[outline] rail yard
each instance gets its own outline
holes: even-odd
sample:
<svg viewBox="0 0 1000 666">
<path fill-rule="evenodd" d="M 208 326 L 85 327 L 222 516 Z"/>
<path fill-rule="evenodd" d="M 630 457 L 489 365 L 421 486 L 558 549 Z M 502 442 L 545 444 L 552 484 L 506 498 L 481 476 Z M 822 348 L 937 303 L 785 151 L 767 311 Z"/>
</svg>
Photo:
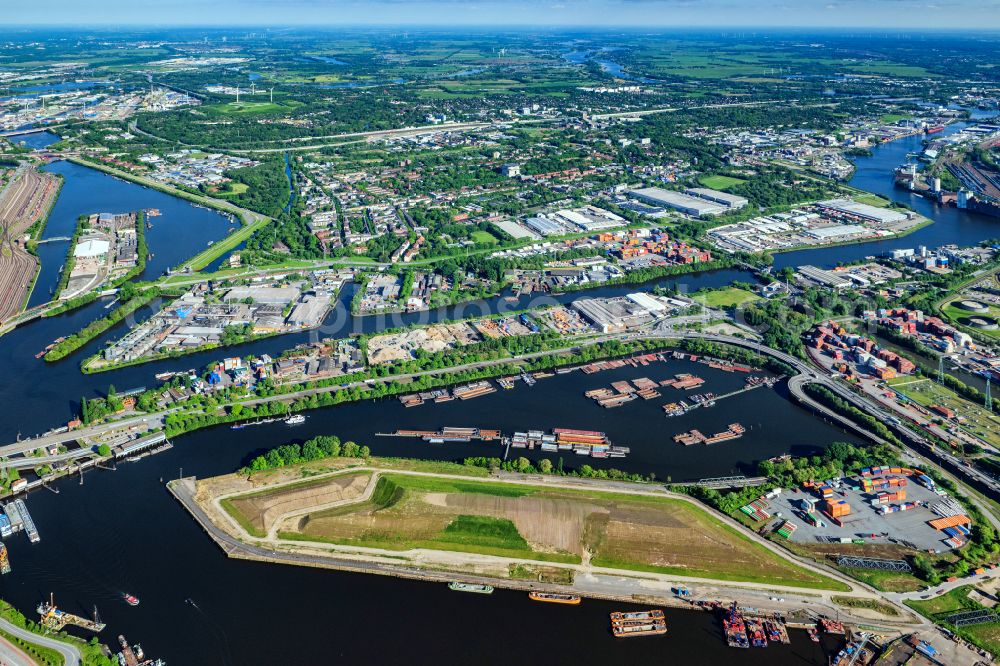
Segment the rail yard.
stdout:
<svg viewBox="0 0 1000 666">
<path fill-rule="evenodd" d="M 32 233 L 39 233 L 32 227 L 44 219 L 54 202 L 59 189 L 59 179 L 30 167 L 22 167 L 12 172 L 0 195 L 0 223 L 2 230 L 0 241 L 0 322 L 21 311 L 30 293 L 38 263 L 34 255 L 28 251 L 27 245 Z"/>
</svg>

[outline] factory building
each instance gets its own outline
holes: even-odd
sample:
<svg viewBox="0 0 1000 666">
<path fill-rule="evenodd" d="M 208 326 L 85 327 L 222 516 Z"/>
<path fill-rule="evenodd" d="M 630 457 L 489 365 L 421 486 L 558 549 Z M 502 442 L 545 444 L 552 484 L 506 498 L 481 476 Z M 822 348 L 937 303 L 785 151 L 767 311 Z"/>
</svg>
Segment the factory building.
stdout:
<svg viewBox="0 0 1000 666">
<path fill-rule="evenodd" d="M 886 208 L 882 208 L 842 198 L 818 202 L 818 206 L 828 214 L 837 215 L 853 220 L 881 224 L 891 224 L 909 219 L 909 214 Z"/>
<path fill-rule="evenodd" d="M 836 289 L 841 289 L 846 288 L 852 285 L 852 280 L 838 274 L 815 267 L 816 266 L 805 265 L 798 268 L 799 275 L 814 283 Z"/>
<path fill-rule="evenodd" d="M 707 200 L 724 206 L 729 210 L 739 210 L 746 206 L 749 202 L 746 198 L 724 192 L 714 190 L 705 188 L 693 188 L 686 190 L 686 194 Z"/>
<path fill-rule="evenodd" d="M 627 195 L 648 204 L 674 209 L 688 215 L 698 217 L 707 215 L 714 216 L 727 212 L 727 207 L 704 199 L 677 192 L 654 187 L 630 190 Z"/>
</svg>

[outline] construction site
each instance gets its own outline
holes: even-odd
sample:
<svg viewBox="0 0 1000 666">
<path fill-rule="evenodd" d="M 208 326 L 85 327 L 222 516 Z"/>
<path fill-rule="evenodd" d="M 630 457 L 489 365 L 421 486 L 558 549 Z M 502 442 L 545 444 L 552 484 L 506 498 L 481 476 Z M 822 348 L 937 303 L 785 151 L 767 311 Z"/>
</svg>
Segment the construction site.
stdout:
<svg viewBox="0 0 1000 666">
<path fill-rule="evenodd" d="M 30 293 L 38 266 L 38 260 L 28 249 L 28 242 L 41 231 L 39 222 L 45 219 L 58 194 L 60 182 L 56 176 L 38 171 L 32 167 L 22 166 L 16 169 L 0 173 L 0 183 L 4 184 L 0 196 L 0 223 L 2 230 L 0 241 L 0 322 L 20 313 Z"/>
</svg>

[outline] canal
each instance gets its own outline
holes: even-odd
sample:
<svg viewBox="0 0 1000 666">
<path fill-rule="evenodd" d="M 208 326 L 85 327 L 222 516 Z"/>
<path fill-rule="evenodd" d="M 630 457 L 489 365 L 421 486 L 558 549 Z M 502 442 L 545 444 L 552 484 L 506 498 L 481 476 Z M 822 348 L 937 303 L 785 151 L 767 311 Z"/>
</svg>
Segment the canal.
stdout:
<svg viewBox="0 0 1000 666">
<path fill-rule="evenodd" d="M 810 454 L 835 440 L 856 440 L 791 403 L 782 388 L 755 390 L 680 417 L 666 418 L 658 407 L 679 392 L 663 388 L 663 399 L 635 402 L 605 411 L 581 395 L 586 390 L 641 376 L 660 379 L 679 372 L 694 372 L 708 380 L 704 390 L 722 393 L 737 386 L 744 377 L 678 361 L 584 375 L 578 371 L 472 400 L 404 409 L 397 401 L 368 402 L 312 411 L 304 425 L 293 428 L 278 423 L 233 430 L 220 426 L 178 438 L 171 451 L 108 471 L 98 470 L 54 484 L 59 493 L 36 491 L 27 500 L 43 539 L 33 546 L 20 536 L 7 539 L 14 571 L 0 580 L 0 595 L 28 614 L 49 591 L 66 610 L 86 614 L 95 602 L 109 626 L 102 640 L 110 644 L 119 632 L 143 644 L 148 653 L 178 664 L 327 663 L 334 661 L 389 660 L 503 663 L 537 656 L 560 662 L 634 662 L 661 660 L 764 665 L 821 664 L 834 643 L 816 644 L 794 631 L 792 645 L 740 651 L 726 649 L 718 623 L 705 613 L 667 611 L 670 632 L 663 638 L 618 642 L 607 631 L 607 612 L 622 605 L 588 600 L 577 608 L 530 603 L 522 594 L 500 591 L 490 597 L 456 594 L 437 584 L 228 560 L 162 487 L 162 481 L 182 473 L 201 477 L 233 471 L 270 447 L 320 434 L 335 434 L 370 445 L 376 454 L 451 459 L 472 455 L 504 455 L 493 445 L 430 445 L 414 440 L 374 437 L 375 432 L 411 427 L 476 426 L 513 429 L 571 427 L 605 430 L 616 443 L 632 447 L 629 458 L 605 461 L 579 460 L 678 480 L 752 471 L 760 459 L 785 453 Z M 79 361 L 125 330 L 117 327 L 61 363 L 47 364 L 33 357 L 43 346 L 106 313 L 104 300 L 77 311 L 32 323 L 0 338 L 0 364 L 10 380 L 0 384 L 0 398 L 12 417 L 0 421 L 0 437 L 6 441 L 63 423 L 75 413 L 79 399 L 113 383 L 119 390 L 153 384 L 154 373 L 200 367 L 221 356 L 218 350 L 93 376 L 80 374 Z M 49 168 L 68 177 L 46 235 L 68 235 L 79 213 L 160 208 L 149 237 L 155 260 L 146 271 L 153 276 L 226 234 L 228 222 L 220 215 L 77 166 L 58 162 Z M 873 158 L 861 158 L 852 184 L 901 200 L 937 221 L 934 225 L 897 241 L 778 255 L 776 265 L 827 265 L 895 247 L 974 242 L 997 235 L 999 221 L 942 208 L 891 187 L 891 169 L 920 144 L 917 138 L 878 147 Z M 317 336 L 331 337 L 529 306 L 530 296 L 514 302 L 497 299 L 394 318 L 350 317 L 347 307 L 355 289 L 349 285 L 321 330 L 241 345 L 226 354 L 274 353 Z M 743 438 L 711 447 L 675 445 L 671 435 L 694 428 L 713 434 L 734 421 L 749 427 Z M 718 271 L 658 282 L 690 291 L 748 277 L 742 271 Z M 548 300 L 628 293 L 638 286 L 605 288 Z M 120 600 L 124 591 L 140 596 L 143 604 L 133 609 Z M 43 273 L 62 258 L 55 251 L 43 260 Z"/>
<path fill-rule="evenodd" d="M 72 237 L 80 215 L 104 212 L 120 213 L 152 208 L 160 210 L 161 216 L 147 218 L 152 227 L 146 230 L 147 244 L 152 255 L 140 279 L 151 279 L 163 274 L 167 269 L 200 252 L 211 242 L 223 238 L 229 231 L 238 228 L 238 223 L 217 212 L 155 190 L 121 180 L 97 170 L 66 161 L 56 161 L 44 169 L 63 176 L 63 185 L 42 235 L 42 239 Z M 36 305 L 49 301 L 59 281 L 60 271 L 71 248 L 69 241 L 56 241 L 38 245 L 41 269 L 28 305 Z"/>
<path fill-rule="evenodd" d="M 809 264 L 824 268 L 834 267 L 841 262 L 850 262 L 869 256 L 876 256 L 893 249 L 904 248 L 915 248 L 921 245 L 933 248 L 948 244 L 963 246 L 975 245 L 984 240 L 1000 237 L 1000 219 L 938 204 L 907 190 L 895 188 L 893 169 L 908 162 L 907 154 L 923 151 L 924 135 L 918 135 L 879 145 L 872 149 L 872 156 L 851 158 L 857 167 L 849 182 L 851 186 L 878 194 L 888 199 L 904 204 L 935 222 L 905 237 L 822 249 L 811 249 L 775 254 L 774 269 Z M 967 122 L 958 122 L 947 126 L 944 132 L 934 137 L 941 137 L 956 133 L 969 126 Z M 973 121 L 994 117 L 996 112 L 973 111 Z"/>
</svg>

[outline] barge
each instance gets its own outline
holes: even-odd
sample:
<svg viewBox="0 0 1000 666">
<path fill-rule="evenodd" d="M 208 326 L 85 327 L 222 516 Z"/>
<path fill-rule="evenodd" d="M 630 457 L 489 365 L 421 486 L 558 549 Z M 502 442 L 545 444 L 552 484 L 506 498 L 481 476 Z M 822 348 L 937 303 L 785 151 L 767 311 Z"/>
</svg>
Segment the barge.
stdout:
<svg viewBox="0 0 1000 666">
<path fill-rule="evenodd" d="M 494 590 L 492 586 L 484 584 L 475 584 L 453 581 L 448 584 L 449 589 L 456 591 L 483 594 L 492 594 Z"/>
<path fill-rule="evenodd" d="M 537 592 L 529 592 L 528 597 L 535 601 L 545 602 L 569 605 L 579 605 L 581 602 L 581 597 L 577 595 L 559 593 Z"/>
</svg>

